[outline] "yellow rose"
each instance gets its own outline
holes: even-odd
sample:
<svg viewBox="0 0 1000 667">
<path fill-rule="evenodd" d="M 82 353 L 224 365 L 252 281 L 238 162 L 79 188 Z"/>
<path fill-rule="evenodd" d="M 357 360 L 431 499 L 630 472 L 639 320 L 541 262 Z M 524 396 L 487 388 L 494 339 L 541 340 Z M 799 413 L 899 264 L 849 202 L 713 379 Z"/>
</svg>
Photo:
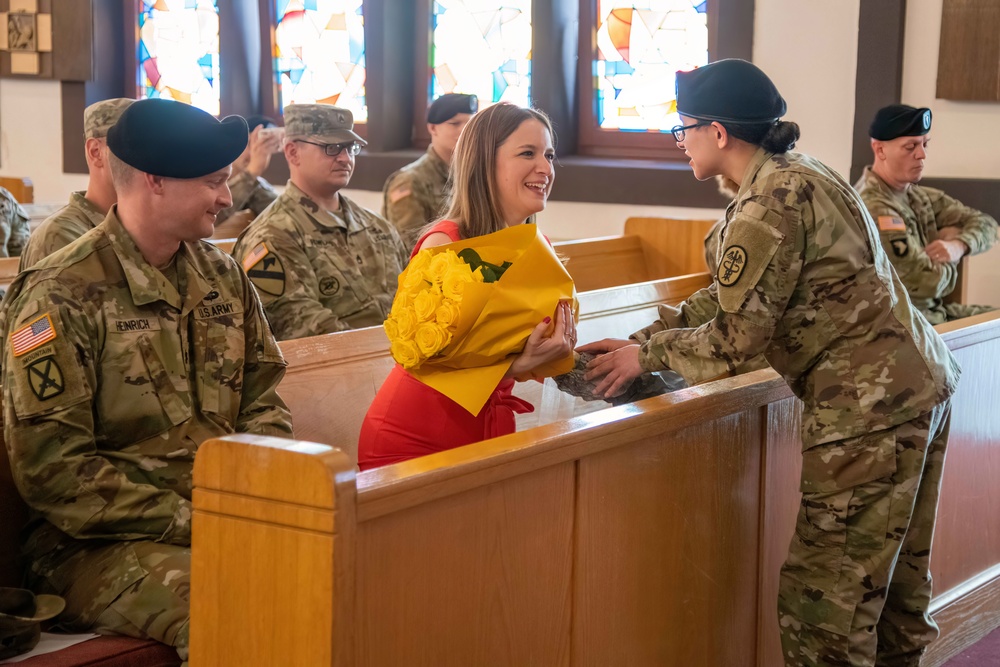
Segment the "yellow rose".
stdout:
<svg viewBox="0 0 1000 667">
<path fill-rule="evenodd" d="M 445 275 L 442 282 L 442 292 L 445 298 L 460 301 L 464 293 L 466 283 L 473 282 L 473 278 L 468 266 L 464 264 L 461 266 L 453 266 Z"/>
<path fill-rule="evenodd" d="M 427 286 L 427 282 L 424 274 L 424 270 L 414 266 L 412 264 L 407 268 L 402 284 L 403 290 L 410 293 L 415 292 L 422 288 Z"/>
<path fill-rule="evenodd" d="M 476 269 L 472 274 L 472 278 L 474 282 L 480 283 L 484 283 L 484 277 L 482 271 L 482 266 L 476 268 Z"/>
<path fill-rule="evenodd" d="M 410 309 L 401 309 L 395 316 L 397 331 L 397 339 L 404 340 L 412 339 L 416 332 L 418 323 L 415 313 Z"/>
<path fill-rule="evenodd" d="M 446 299 L 442 301 L 441 305 L 437 309 L 435 313 L 435 319 L 438 325 L 447 328 L 453 326 L 458 320 L 460 313 L 460 308 L 455 302 Z"/>
<path fill-rule="evenodd" d="M 436 284 L 440 285 L 444 277 L 452 266 L 457 262 L 465 264 L 453 251 L 445 251 L 435 255 L 432 259 L 425 273 L 428 279 Z"/>
<path fill-rule="evenodd" d="M 391 342 L 398 338 L 398 326 L 394 318 L 390 317 L 384 321 L 383 325 L 387 338 Z"/>
<path fill-rule="evenodd" d="M 441 294 L 435 289 L 425 289 L 415 296 L 413 303 L 413 309 L 419 322 L 426 322 L 434 319 L 436 310 L 441 303 Z"/>
<path fill-rule="evenodd" d="M 428 249 L 419 251 L 409 262 L 407 268 L 409 270 L 413 270 L 419 274 L 423 274 L 429 265 L 433 255 L 432 250 Z"/>
<path fill-rule="evenodd" d="M 391 344 L 390 351 L 393 358 L 405 369 L 410 369 L 419 365 L 422 360 L 417 346 L 415 342 L 411 340 L 398 340 Z"/>
<path fill-rule="evenodd" d="M 440 352 L 451 341 L 451 334 L 445 329 L 432 322 L 425 322 L 420 325 L 416 332 L 415 341 L 420 352 L 425 358 L 429 358 Z"/>
</svg>

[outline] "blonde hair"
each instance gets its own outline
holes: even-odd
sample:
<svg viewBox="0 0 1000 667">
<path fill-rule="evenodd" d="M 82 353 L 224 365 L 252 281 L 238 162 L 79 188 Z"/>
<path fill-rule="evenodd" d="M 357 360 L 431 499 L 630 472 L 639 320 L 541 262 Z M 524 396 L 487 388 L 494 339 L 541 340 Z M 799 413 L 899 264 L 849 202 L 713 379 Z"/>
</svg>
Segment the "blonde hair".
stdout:
<svg viewBox="0 0 1000 667">
<path fill-rule="evenodd" d="M 555 136 L 549 117 L 540 110 L 522 107 L 501 101 L 474 115 L 462 131 L 452 159 L 450 171 L 451 192 L 448 207 L 444 217 L 457 223 L 461 237 L 465 239 L 489 234 L 502 229 L 507 225 L 501 207 L 496 175 L 497 149 L 527 120 L 537 120 L 547 129 L 555 145 Z"/>
</svg>

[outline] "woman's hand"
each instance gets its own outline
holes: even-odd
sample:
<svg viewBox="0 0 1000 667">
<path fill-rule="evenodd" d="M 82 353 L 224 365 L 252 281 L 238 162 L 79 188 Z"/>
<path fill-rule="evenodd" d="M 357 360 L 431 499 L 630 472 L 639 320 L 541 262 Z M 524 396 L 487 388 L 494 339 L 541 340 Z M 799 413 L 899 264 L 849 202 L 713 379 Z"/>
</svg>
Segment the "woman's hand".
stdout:
<svg viewBox="0 0 1000 667">
<path fill-rule="evenodd" d="M 645 372 L 639 362 L 639 345 L 620 340 L 606 339 L 605 340 L 583 346 L 579 350 L 597 353 L 603 349 L 604 353 L 592 360 L 588 365 L 584 379 L 588 381 L 602 379 L 596 383 L 594 393 L 609 399 L 625 391 L 630 383 Z"/>
<path fill-rule="evenodd" d="M 540 366 L 567 356 L 571 354 L 576 343 L 576 331 L 571 302 L 561 301 L 554 312 L 554 321 L 548 317 L 536 326 L 530 335 L 522 352 L 516 356 L 505 377 L 524 377 Z"/>
</svg>

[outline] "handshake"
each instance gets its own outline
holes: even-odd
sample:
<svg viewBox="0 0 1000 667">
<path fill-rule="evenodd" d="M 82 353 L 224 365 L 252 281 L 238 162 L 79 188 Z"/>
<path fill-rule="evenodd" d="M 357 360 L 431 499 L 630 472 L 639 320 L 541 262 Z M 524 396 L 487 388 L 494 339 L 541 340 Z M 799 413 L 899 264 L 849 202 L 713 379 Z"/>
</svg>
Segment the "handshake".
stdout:
<svg viewBox="0 0 1000 667">
<path fill-rule="evenodd" d="M 576 352 L 574 368 L 570 372 L 554 377 L 557 387 L 564 392 L 587 401 L 604 400 L 615 406 L 629 403 L 685 388 L 687 384 L 681 376 L 671 370 L 658 373 L 644 373 L 629 383 L 624 391 L 613 397 L 607 398 L 595 392 L 597 381 L 584 379 L 588 364 L 596 355 L 584 352 Z"/>
</svg>

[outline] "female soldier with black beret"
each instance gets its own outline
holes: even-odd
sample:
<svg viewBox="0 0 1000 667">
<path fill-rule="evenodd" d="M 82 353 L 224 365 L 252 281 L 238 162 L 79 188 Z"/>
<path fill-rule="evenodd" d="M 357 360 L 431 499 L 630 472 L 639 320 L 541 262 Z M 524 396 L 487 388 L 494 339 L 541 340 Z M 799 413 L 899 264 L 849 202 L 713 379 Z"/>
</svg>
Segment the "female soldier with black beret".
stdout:
<svg viewBox="0 0 1000 667">
<path fill-rule="evenodd" d="M 767 75 L 747 61 L 723 60 L 677 76 L 677 104 L 682 124 L 672 130 L 699 181 L 722 175 L 741 185 L 729 209 L 713 284 L 676 307 L 661 306 L 659 320 L 625 340 L 608 339 L 583 346 L 580 351 L 603 353 L 591 363 L 588 378 L 598 380 L 597 391 L 612 395 L 641 373 L 672 368 L 692 384 L 727 375 L 745 360 L 761 353 L 803 402 L 801 504 L 794 537 L 780 577 L 779 609 L 783 654 L 787 666 L 917 665 L 925 646 L 936 637 L 937 628 L 927 612 L 931 594 L 929 555 L 950 416 L 950 401 L 960 370 L 939 336 L 912 306 L 880 245 L 876 228 L 856 192 L 838 174 L 810 156 L 789 152 L 800 135 L 796 124 L 779 120 L 787 106 Z"/>
</svg>

